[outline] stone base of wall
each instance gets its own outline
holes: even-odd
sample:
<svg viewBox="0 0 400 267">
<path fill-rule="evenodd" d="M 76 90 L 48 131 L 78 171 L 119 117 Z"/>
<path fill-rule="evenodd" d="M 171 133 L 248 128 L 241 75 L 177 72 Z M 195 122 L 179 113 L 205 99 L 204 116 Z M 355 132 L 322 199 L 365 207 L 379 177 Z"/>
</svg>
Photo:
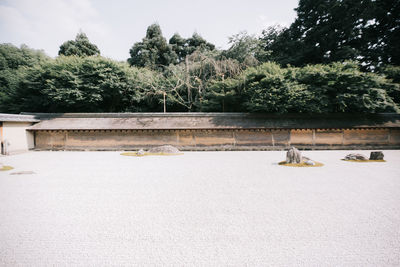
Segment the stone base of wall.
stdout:
<svg viewBox="0 0 400 267">
<path fill-rule="evenodd" d="M 372 128 L 370 129 L 275 129 L 258 129 L 194 130 L 64 130 L 60 131 L 50 130 L 35 131 L 35 149 L 42 150 L 134 150 L 169 144 L 177 147 L 182 150 L 280 150 L 295 146 L 301 149 L 323 150 L 332 149 L 400 149 L 400 129 L 381 128 L 381 129 Z"/>
</svg>

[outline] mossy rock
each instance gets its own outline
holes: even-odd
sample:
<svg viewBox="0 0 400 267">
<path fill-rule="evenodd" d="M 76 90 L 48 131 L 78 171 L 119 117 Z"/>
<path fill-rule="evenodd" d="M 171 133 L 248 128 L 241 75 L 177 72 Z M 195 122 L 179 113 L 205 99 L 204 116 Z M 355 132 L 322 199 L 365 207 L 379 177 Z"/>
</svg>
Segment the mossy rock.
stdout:
<svg viewBox="0 0 400 267">
<path fill-rule="evenodd" d="M 319 162 L 314 161 L 315 163 L 315 165 L 309 165 L 304 162 L 298 163 L 286 163 L 286 161 L 281 161 L 283 162 L 279 162 L 278 164 L 283 166 L 294 167 L 320 167 L 324 166 L 324 164 Z"/>
<path fill-rule="evenodd" d="M 344 161 L 351 162 L 364 163 L 379 162 L 386 162 L 386 160 L 351 160 L 341 159 Z"/>
<path fill-rule="evenodd" d="M 3 166 L 3 168 L 0 168 L 0 171 L 8 171 L 13 169 L 13 167 L 11 166 Z"/>
<path fill-rule="evenodd" d="M 119 155 L 128 156 L 140 157 L 147 156 L 171 156 L 182 155 L 185 153 L 161 153 L 163 152 L 157 153 L 153 153 L 145 152 L 142 154 L 138 154 L 138 152 L 124 152 Z"/>
</svg>

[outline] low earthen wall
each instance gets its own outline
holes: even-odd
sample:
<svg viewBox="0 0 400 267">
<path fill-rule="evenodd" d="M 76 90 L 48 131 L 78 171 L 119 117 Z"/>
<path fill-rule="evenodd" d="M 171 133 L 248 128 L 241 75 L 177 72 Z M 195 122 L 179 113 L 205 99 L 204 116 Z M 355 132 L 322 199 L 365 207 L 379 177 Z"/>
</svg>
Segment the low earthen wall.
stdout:
<svg viewBox="0 0 400 267">
<path fill-rule="evenodd" d="M 35 131 L 35 148 L 41 150 L 132 150 L 167 144 L 176 146 L 182 150 L 275 150 L 284 149 L 292 145 L 302 149 L 400 149 L 400 128 L 364 128 L 362 129 L 237 129 L 189 130 L 41 130 Z"/>
</svg>

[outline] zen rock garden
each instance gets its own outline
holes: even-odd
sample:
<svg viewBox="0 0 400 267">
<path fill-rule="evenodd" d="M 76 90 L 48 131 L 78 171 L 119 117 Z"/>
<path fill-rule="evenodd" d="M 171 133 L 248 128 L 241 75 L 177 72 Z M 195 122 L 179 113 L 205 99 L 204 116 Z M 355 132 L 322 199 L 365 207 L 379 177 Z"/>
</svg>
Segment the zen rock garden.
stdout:
<svg viewBox="0 0 400 267">
<path fill-rule="evenodd" d="M 305 156 L 295 147 L 290 147 L 286 153 L 286 160 L 278 163 L 281 165 L 295 167 L 320 167 L 324 165 L 324 164 L 311 159 Z M 153 155 L 181 155 L 183 154 L 180 150 L 173 146 L 169 145 L 164 145 L 151 148 L 147 151 L 141 149 L 135 152 L 124 152 L 120 155 L 127 156 L 137 156 L 137 157 Z M 345 156 L 344 161 L 365 162 L 385 162 L 384 155 L 382 151 L 372 151 L 369 158 L 364 155 L 357 153 L 352 153 Z"/>
</svg>

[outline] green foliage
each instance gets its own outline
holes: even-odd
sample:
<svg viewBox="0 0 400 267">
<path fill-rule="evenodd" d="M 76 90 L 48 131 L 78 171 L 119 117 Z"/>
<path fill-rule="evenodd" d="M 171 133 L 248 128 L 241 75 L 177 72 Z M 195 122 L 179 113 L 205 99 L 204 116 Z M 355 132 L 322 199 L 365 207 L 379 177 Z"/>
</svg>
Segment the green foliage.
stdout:
<svg viewBox="0 0 400 267">
<path fill-rule="evenodd" d="M 362 45 L 363 56 L 365 57 L 365 61 L 371 65 L 380 67 L 383 65 L 395 65 L 400 66 L 400 51 L 399 47 L 400 39 L 400 1 L 396 0 L 370 0 L 368 6 L 365 11 L 364 20 L 364 26 L 362 29 L 362 34 L 363 38 Z"/>
<path fill-rule="evenodd" d="M 100 57 L 87 57 L 83 58 L 74 56 L 68 57 L 60 57 L 46 64 L 41 64 L 25 70 L 23 77 L 18 85 L 16 92 L 12 97 L 15 101 L 12 106 L 14 112 L 26 111 L 39 112 L 114 112 L 127 110 L 132 111 L 136 111 L 141 110 L 140 104 L 143 92 L 140 90 L 145 90 L 146 86 L 145 81 L 141 80 L 143 77 L 141 71 L 135 68 L 131 68 L 125 63 L 121 63 Z M 142 72 L 149 72 L 145 70 Z"/>
<path fill-rule="evenodd" d="M 84 33 L 80 32 L 76 36 L 75 40 L 70 40 L 65 42 L 61 45 L 58 53 L 59 55 L 68 56 L 78 56 L 82 57 L 89 56 L 100 55 L 100 52 L 97 46 L 91 43 L 90 42 L 88 38 Z"/>
<path fill-rule="evenodd" d="M 362 73 L 356 63 L 350 62 L 346 63 L 333 63 L 329 65 L 313 65 L 298 69 L 295 74 L 295 79 L 300 83 L 307 85 L 307 89 L 315 95 L 319 96 L 322 109 L 321 112 L 359 112 L 364 113 L 387 112 L 398 112 L 398 107 L 393 100 L 388 94 L 387 89 L 392 85 L 384 77 L 373 73 Z"/>
<path fill-rule="evenodd" d="M 276 63 L 266 63 L 258 67 L 246 69 L 241 78 L 241 87 L 244 96 L 242 106 L 246 111 L 255 112 L 278 113 L 303 112 L 318 112 L 319 110 L 312 104 L 314 95 L 307 91 L 305 86 L 296 82 L 295 80 L 288 79 L 288 70 L 280 68 Z"/>
<path fill-rule="evenodd" d="M 24 69 L 30 66 L 32 66 L 40 63 L 47 62 L 50 58 L 45 55 L 43 51 L 31 49 L 25 45 L 21 45 L 20 49 L 10 44 L 0 44 L 0 112 L 6 112 L 10 109 L 11 95 L 15 93 L 16 87 L 22 78 L 23 77 Z"/>
<path fill-rule="evenodd" d="M 147 28 L 146 37 L 142 39 L 142 42 L 138 42 L 134 44 L 130 50 L 130 57 L 127 62 L 132 66 L 141 67 L 146 67 L 150 69 L 157 70 L 162 70 L 164 66 L 167 66 L 172 63 L 176 62 L 177 55 L 173 52 L 171 47 L 168 44 L 166 40 L 162 35 L 161 29 L 158 24 L 152 24 Z"/>
<path fill-rule="evenodd" d="M 399 107 L 389 94 L 394 85 L 383 77 L 376 74 L 361 72 L 355 63 L 335 63 L 328 65 L 311 65 L 301 68 L 281 68 L 277 64 L 268 62 L 256 67 L 249 68 L 236 78 L 213 83 L 211 96 L 206 109 L 214 110 L 221 103 L 232 103 L 237 109 L 240 100 L 240 108 L 233 111 L 239 111 L 273 113 L 326 113 L 349 112 L 365 113 L 386 112 L 399 112 Z"/>
<path fill-rule="evenodd" d="M 170 38 L 169 42 L 170 46 L 177 56 L 177 63 L 183 62 L 186 58 L 188 56 L 197 51 L 205 52 L 206 51 L 212 51 L 215 49 L 215 45 L 212 44 L 208 42 L 198 34 L 197 33 L 193 33 L 192 37 L 191 37 L 187 39 L 182 38 L 178 33 L 176 33 Z"/>
<path fill-rule="evenodd" d="M 395 83 L 400 83 L 400 66 L 397 66 L 390 65 L 383 67 L 383 71 L 382 69 L 383 74 L 385 74 L 387 78 L 391 80 Z"/>
<path fill-rule="evenodd" d="M 218 59 L 220 54 L 215 51 L 201 50 L 197 50 L 187 57 L 185 61 L 176 66 L 170 66 L 165 73 L 169 84 L 166 88 L 171 88 L 166 92 L 172 92 L 168 94 L 168 99 L 170 99 L 177 103 L 188 111 L 197 111 L 202 110 L 202 106 L 204 103 L 204 98 L 210 89 L 210 83 L 227 78 L 237 76 L 242 70 L 240 65 L 237 61 L 230 59 Z M 175 111 L 184 111 L 180 109 L 172 109 Z"/>
<path fill-rule="evenodd" d="M 381 71 L 391 83 L 387 84 L 385 88 L 388 94 L 399 107 L 400 105 L 400 66 L 399 66 L 387 65 L 389 66 L 381 67 L 382 71 Z"/>
<path fill-rule="evenodd" d="M 247 66 L 254 66 L 258 64 L 258 60 L 256 58 L 256 54 L 262 53 L 259 50 L 259 39 L 251 35 L 246 32 L 239 32 L 241 33 L 229 37 L 229 42 L 232 46 L 221 54 L 227 58 L 234 59 L 241 63 L 243 63 Z"/>
<path fill-rule="evenodd" d="M 187 40 L 179 35 L 180 34 L 176 33 L 170 38 L 169 43 L 170 45 L 172 50 L 174 51 L 177 57 L 177 62 L 181 62 L 185 60 L 185 59 L 188 54 L 187 44 Z"/>
<path fill-rule="evenodd" d="M 49 59 L 42 50 L 38 50 L 30 49 L 27 45 L 22 45 L 18 48 L 11 44 L 0 44 L 0 71 L 10 69 L 17 69 L 24 66 L 30 66 L 34 65 L 38 63 Z"/>
<path fill-rule="evenodd" d="M 348 0 L 338 1 L 320 1 L 300 0 L 297 20 L 287 29 L 276 26 L 266 29 L 258 40 L 245 32 L 230 37 L 231 47 L 225 51 L 218 50 L 195 32 L 188 40 L 175 33 L 167 43 L 158 24 L 154 24 L 148 27 L 145 38 L 131 47 L 128 64 L 100 57 L 97 47 L 91 43 L 83 33 L 78 34 L 76 40 L 65 42 L 60 48 L 60 56 L 55 59 L 48 58 L 43 52 L 24 47 L 18 48 L 9 44 L 0 44 L 0 112 L 161 112 L 165 109 L 169 112 L 200 111 L 233 112 L 294 113 L 326 113 L 349 112 L 365 113 L 386 112 L 399 112 L 400 98 L 400 64 L 388 64 L 396 61 L 398 50 L 389 47 L 397 37 L 388 32 L 384 37 L 386 43 L 379 45 L 380 39 L 374 39 L 378 31 L 398 31 L 398 25 L 392 21 L 398 15 L 390 13 L 397 10 L 397 2 L 390 6 L 384 0 L 353 2 Z M 382 15 L 386 9 L 390 11 L 386 18 Z M 351 16 L 339 20 L 342 13 Z M 370 18 L 374 18 L 380 23 L 372 23 Z M 370 10 L 375 4 L 380 8 Z M 346 61 L 350 58 L 360 61 Z M 365 42 L 371 46 L 366 49 Z"/>
<path fill-rule="evenodd" d="M 294 59 L 293 51 L 297 51 L 301 45 L 299 41 L 293 40 L 290 35 L 291 35 L 291 31 L 278 25 L 274 25 L 276 26 L 271 26 L 264 30 L 263 30 L 261 35 L 259 39 L 259 48 L 255 56 L 259 62 L 265 62 L 272 61 L 277 62 L 284 66 L 291 63 L 296 62 L 295 57 Z M 290 57 L 287 56 L 290 55 Z"/>
<path fill-rule="evenodd" d="M 262 55 L 257 58 L 262 62 L 273 60 L 284 66 L 288 64 L 298 66 L 303 66 L 307 64 L 313 64 L 328 63 L 340 61 L 357 60 L 364 69 L 373 70 L 385 64 L 400 65 L 400 50 L 398 46 L 400 39 L 400 2 L 395 0 L 367 0 L 363 1 L 343 0 L 324 1 L 306 0 L 300 0 L 297 9 L 297 18 L 288 29 L 279 30 L 268 28 L 260 38 L 261 45 L 267 56 Z"/>
<path fill-rule="evenodd" d="M 204 98 L 202 102 L 202 111 L 213 112 L 230 112 L 241 111 L 240 103 L 240 99 L 241 95 L 236 89 L 238 88 L 238 81 L 234 79 L 230 78 L 226 80 L 215 80 L 210 83 L 210 85 L 204 95 Z"/>
</svg>

